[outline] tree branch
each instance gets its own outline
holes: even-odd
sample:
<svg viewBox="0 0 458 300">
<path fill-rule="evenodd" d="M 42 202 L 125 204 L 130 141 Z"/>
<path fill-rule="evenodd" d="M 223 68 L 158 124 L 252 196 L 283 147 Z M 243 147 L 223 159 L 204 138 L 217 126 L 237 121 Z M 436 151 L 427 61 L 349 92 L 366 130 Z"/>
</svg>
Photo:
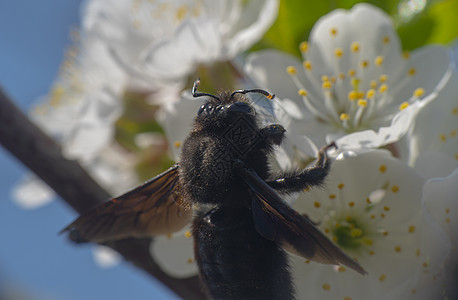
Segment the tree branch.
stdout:
<svg viewBox="0 0 458 300">
<path fill-rule="evenodd" d="M 98 204 L 104 202 L 111 196 L 93 180 L 77 161 L 68 160 L 62 154 L 59 146 L 28 119 L 3 92 L 0 87 L 0 144 L 45 182 L 67 203 L 78 212 L 82 213 Z M 162 272 L 152 258 L 149 252 L 150 239 L 137 239 L 133 238 L 114 242 L 107 245 L 123 255 L 125 259 L 163 283 L 178 295 L 187 299 L 205 299 L 197 276 L 186 279 L 175 279 Z"/>
</svg>

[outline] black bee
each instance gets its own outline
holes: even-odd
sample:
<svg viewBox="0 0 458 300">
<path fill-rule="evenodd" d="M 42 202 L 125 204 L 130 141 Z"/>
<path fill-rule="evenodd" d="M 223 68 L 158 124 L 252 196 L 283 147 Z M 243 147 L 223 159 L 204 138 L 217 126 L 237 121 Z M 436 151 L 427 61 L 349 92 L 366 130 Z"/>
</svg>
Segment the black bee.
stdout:
<svg viewBox="0 0 458 300">
<path fill-rule="evenodd" d="M 308 259 L 325 264 L 342 264 L 362 274 L 367 273 L 360 265 L 345 254 L 321 232 L 314 225 L 308 218 L 298 213 L 285 203 L 278 193 L 291 193 L 322 184 L 330 168 L 330 162 L 325 151 L 336 145 L 332 144 L 321 149 L 315 165 L 304 170 L 287 172 L 274 175 L 269 170 L 268 157 L 274 147 L 282 142 L 285 134 L 284 128 L 277 124 L 261 128 L 254 109 L 245 93 L 259 93 L 271 99 L 275 97 L 265 91 L 257 89 L 222 92 L 218 95 L 197 92 L 198 79 L 191 90 L 194 97 L 210 97 L 198 110 L 193 128 L 184 142 L 180 162 L 142 185 L 85 213 L 62 231 L 70 231 L 70 236 L 77 241 L 103 242 L 130 237 L 147 237 L 176 232 L 192 221 L 195 257 L 199 267 L 201 281 L 211 299 L 289 299 L 295 297 L 285 249 Z"/>
</svg>

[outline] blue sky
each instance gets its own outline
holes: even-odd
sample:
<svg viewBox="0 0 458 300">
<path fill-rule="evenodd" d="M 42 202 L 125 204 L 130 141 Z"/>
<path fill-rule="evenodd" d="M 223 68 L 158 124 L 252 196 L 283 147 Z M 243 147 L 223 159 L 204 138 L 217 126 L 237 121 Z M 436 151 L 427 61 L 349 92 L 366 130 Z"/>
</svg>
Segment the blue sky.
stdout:
<svg viewBox="0 0 458 300">
<path fill-rule="evenodd" d="M 27 299 L 86 299 L 170 299 L 175 297 L 168 290 L 134 267 L 126 263 L 111 269 L 101 269 L 94 264 L 90 248 L 73 245 L 56 233 L 76 217 L 76 213 L 60 200 L 35 210 L 22 210 L 11 201 L 11 189 L 27 170 L 0 146 L 0 291 L 7 289 L 15 289 L 27 295 Z M 0 1 L 0 84 L 22 110 L 27 111 L 31 104 L 47 92 L 56 75 L 66 46 L 70 44 L 69 33 L 71 27 L 79 25 L 79 8 L 82 1 L 72 0 L 52 0 L 30 1 L 19 0 L 15 1 Z"/>
</svg>

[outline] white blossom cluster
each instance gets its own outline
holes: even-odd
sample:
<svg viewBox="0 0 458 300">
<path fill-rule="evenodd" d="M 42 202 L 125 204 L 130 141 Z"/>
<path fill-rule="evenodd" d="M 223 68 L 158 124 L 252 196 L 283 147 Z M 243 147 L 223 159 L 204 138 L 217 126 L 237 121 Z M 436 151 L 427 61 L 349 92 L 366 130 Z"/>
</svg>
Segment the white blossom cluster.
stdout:
<svg viewBox="0 0 458 300">
<path fill-rule="evenodd" d="M 271 121 L 284 125 L 287 135 L 286 141 L 277 149 L 274 165 L 284 169 L 301 166 L 317 155 L 317 149 L 333 141 L 339 146 L 333 155 L 334 161 L 324 189 L 313 189 L 299 195 L 291 204 L 297 210 L 308 215 L 325 234 L 366 269 L 369 275 L 363 276 L 341 266 L 322 265 L 291 255 L 291 264 L 299 299 L 437 299 L 451 297 L 456 288 L 458 256 L 458 46 L 425 46 L 409 53 L 403 51 L 390 17 L 370 4 L 357 4 L 350 10 L 335 10 L 319 19 L 314 26 L 307 41 L 299 44 L 302 60 L 277 50 L 261 50 L 248 55 L 239 71 L 246 85 L 267 89 L 276 95 L 276 101 L 252 100 L 257 108 L 271 112 Z M 131 177 L 129 165 L 111 167 L 109 155 L 124 155 L 113 149 L 113 124 L 122 109 L 120 100 L 124 91 L 134 87 L 163 96 L 164 115 L 162 120 L 175 160 L 179 161 L 180 147 L 190 128 L 194 116 L 203 99 L 192 99 L 189 92 L 180 93 L 193 70 L 199 65 L 234 59 L 261 38 L 276 18 L 279 1 L 271 0 L 235 1 L 221 0 L 127 1 L 87 0 L 83 10 L 83 24 L 78 45 L 52 91 L 34 113 L 36 122 L 60 141 L 66 155 L 80 160 L 115 186 Z M 192 251 L 192 239 L 188 230 L 156 238 L 150 252 L 164 271 L 177 278 L 198 274 Z M 17 192 L 25 205 L 37 206 L 30 195 L 37 192 L 37 180 L 29 180 L 29 184 L 20 187 Z M 43 192 L 43 200 L 50 197 Z"/>
</svg>

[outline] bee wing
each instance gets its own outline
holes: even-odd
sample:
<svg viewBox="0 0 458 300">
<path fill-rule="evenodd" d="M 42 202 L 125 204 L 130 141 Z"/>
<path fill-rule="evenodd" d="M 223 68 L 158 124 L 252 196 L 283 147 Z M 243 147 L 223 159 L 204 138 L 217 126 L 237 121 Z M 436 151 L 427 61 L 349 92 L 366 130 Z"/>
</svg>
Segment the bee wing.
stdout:
<svg viewBox="0 0 458 300">
<path fill-rule="evenodd" d="M 117 240 L 129 237 L 148 237 L 175 232 L 184 227 L 191 219 L 192 214 L 191 205 L 182 198 L 178 186 L 178 165 L 174 165 L 169 169 L 123 195 L 101 204 L 83 214 L 72 223 L 62 230 L 61 233 L 69 231 L 71 239 L 77 242 L 103 242 Z"/>
<path fill-rule="evenodd" d="M 267 239 L 274 241 L 290 252 L 294 253 L 311 260 L 325 264 L 331 264 L 335 265 L 340 264 L 347 266 L 362 274 L 368 273 L 354 260 L 348 256 L 322 233 L 314 225 L 310 220 L 297 212 L 286 204 L 276 192 L 262 180 L 254 170 L 246 168 L 241 169 L 242 177 L 254 193 L 254 198 L 252 204 L 252 210 L 255 227 L 259 234 Z"/>
</svg>

